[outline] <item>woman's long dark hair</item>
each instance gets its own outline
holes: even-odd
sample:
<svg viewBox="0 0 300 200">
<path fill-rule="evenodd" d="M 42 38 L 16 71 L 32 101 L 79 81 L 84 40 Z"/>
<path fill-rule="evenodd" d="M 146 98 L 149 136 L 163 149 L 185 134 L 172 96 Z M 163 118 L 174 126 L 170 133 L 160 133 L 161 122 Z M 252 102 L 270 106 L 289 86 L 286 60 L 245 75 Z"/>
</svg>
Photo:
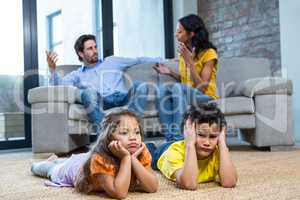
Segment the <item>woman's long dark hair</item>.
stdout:
<svg viewBox="0 0 300 200">
<path fill-rule="evenodd" d="M 132 117 L 136 119 L 139 125 L 140 133 L 143 140 L 143 129 L 140 122 L 139 118 L 133 113 L 123 108 L 116 108 L 108 114 L 104 119 L 101 124 L 101 130 L 96 143 L 89 153 L 89 157 L 83 165 L 82 170 L 78 176 L 75 185 L 75 189 L 79 192 L 83 193 L 87 193 L 91 192 L 92 188 L 90 177 L 90 165 L 92 156 L 99 153 L 103 157 L 108 161 L 118 168 L 119 168 L 120 161 L 112 154 L 108 147 L 109 144 L 112 140 L 112 135 L 115 131 L 119 125 L 122 116 L 127 116 Z"/>
<path fill-rule="evenodd" d="M 195 48 L 195 57 L 196 59 L 199 54 L 199 53 L 206 49 L 212 48 L 217 51 L 217 49 L 209 40 L 209 34 L 202 19 L 197 15 L 193 14 L 191 14 L 181 18 L 178 20 L 179 22 L 188 33 L 194 32 L 194 36 L 191 39 L 191 45 L 192 49 Z"/>
</svg>

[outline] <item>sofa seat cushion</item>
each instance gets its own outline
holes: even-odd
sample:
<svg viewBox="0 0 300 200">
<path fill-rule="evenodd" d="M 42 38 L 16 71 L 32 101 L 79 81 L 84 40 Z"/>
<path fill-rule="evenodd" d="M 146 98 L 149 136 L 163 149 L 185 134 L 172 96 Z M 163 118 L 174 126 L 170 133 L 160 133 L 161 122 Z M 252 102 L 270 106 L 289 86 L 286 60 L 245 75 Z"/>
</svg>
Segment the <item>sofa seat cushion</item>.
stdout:
<svg viewBox="0 0 300 200">
<path fill-rule="evenodd" d="M 68 116 L 70 120 L 83 120 L 88 121 L 87 111 L 86 110 L 82 104 L 70 104 L 69 111 L 69 116 Z M 105 113 L 109 113 L 114 108 L 106 110 L 105 109 Z"/>
<path fill-rule="evenodd" d="M 222 98 L 217 100 L 213 100 L 218 104 L 218 106 L 225 115 L 247 114 L 253 114 L 255 111 L 254 103 L 252 98 L 244 97 L 229 97 L 227 98 Z"/>
<path fill-rule="evenodd" d="M 83 105 L 81 104 L 70 104 L 68 116 L 69 119 L 74 120 L 87 120 L 88 122 L 87 112 Z M 145 116 L 143 117 L 158 117 L 158 113 L 155 107 L 155 98 L 149 98 L 147 102 L 146 108 L 144 114 Z M 110 112 L 114 108 L 103 111 L 106 113 Z M 128 106 L 122 106 L 125 108 Z"/>
<path fill-rule="evenodd" d="M 83 105 L 79 104 L 70 104 L 69 111 L 68 115 L 69 119 L 74 120 L 87 120 L 88 122 L 87 112 Z"/>
<path fill-rule="evenodd" d="M 68 133 L 72 135 L 73 134 L 79 135 L 84 134 L 91 134 L 92 132 L 91 127 L 89 125 L 90 123 L 88 121 L 84 120 L 68 120 Z"/>
<path fill-rule="evenodd" d="M 227 122 L 227 126 L 232 128 L 247 129 L 254 129 L 256 127 L 255 116 L 254 114 L 244 114 L 240 115 L 229 115 L 225 116 L 226 122 Z"/>
</svg>

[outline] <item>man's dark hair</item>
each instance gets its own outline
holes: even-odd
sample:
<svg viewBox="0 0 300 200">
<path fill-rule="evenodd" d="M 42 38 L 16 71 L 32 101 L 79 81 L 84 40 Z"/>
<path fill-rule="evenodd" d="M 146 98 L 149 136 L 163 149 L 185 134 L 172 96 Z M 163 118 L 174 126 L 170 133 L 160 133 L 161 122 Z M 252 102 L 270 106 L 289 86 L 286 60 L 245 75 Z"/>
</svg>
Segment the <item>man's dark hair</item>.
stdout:
<svg viewBox="0 0 300 200">
<path fill-rule="evenodd" d="M 78 54 L 78 58 L 81 62 L 82 60 L 82 59 L 79 54 L 79 52 L 83 52 L 84 47 L 84 43 L 88 40 L 94 40 L 96 43 L 96 37 L 94 35 L 88 34 L 84 34 L 86 35 L 81 35 L 76 41 L 74 45 L 74 49 L 75 49 L 77 56 Z"/>
<path fill-rule="evenodd" d="M 201 104 L 196 106 L 198 107 L 192 106 L 185 112 L 181 126 L 182 134 L 183 132 L 184 126 L 187 119 L 190 119 L 192 123 L 194 122 L 197 124 L 203 123 L 207 123 L 210 125 L 214 123 L 215 123 L 221 128 L 226 126 L 227 124 L 224 115 L 219 108 L 218 108 L 216 103 L 204 103 L 206 104 Z"/>
</svg>

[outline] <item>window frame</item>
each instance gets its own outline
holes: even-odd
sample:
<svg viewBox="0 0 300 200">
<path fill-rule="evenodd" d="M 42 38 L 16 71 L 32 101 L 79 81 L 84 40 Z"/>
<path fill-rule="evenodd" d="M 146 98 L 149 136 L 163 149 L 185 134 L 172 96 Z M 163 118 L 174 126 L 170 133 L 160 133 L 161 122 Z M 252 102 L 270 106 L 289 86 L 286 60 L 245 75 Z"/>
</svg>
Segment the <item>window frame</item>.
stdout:
<svg viewBox="0 0 300 200">
<path fill-rule="evenodd" d="M 63 40 L 56 42 L 53 41 L 53 31 L 54 33 L 53 20 L 54 18 L 59 16 L 62 17 L 62 11 L 60 10 L 58 10 L 54 12 L 47 16 L 48 36 L 48 49 L 52 51 L 56 46 L 61 45 L 63 44 Z"/>
<path fill-rule="evenodd" d="M 104 59 L 106 57 L 114 54 L 113 37 L 113 1 L 107 0 L 101 0 L 101 12 L 96 10 L 96 16 L 99 16 L 99 13 L 102 13 L 102 37 L 98 35 L 97 36 L 97 38 L 102 38 L 103 49 L 102 50 Z M 165 57 L 168 58 L 174 58 L 174 46 L 173 37 L 174 33 L 173 28 L 173 1 L 171 0 L 163 0 L 164 24 L 164 29 L 165 51 Z M 95 0 L 95 5 L 99 5 L 100 4 L 99 0 Z M 100 29 L 98 26 L 97 30 Z M 96 34 L 99 34 L 97 31 Z M 95 7 L 98 8 L 100 7 Z"/>
</svg>

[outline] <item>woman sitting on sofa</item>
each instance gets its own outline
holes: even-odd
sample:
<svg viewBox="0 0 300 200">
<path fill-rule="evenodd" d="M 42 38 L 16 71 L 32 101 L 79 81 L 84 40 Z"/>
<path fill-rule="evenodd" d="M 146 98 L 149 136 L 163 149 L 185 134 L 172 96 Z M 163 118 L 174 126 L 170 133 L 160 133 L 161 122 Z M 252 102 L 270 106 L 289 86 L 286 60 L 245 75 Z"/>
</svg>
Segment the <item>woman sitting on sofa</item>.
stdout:
<svg viewBox="0 0 300 200">
<path fill-rule="evenodd" d="M 179 74 L 163 64 L 157 64 L 154 68 L 159 73 L 173 77 L 179 82 L 171 85 L 160 85 L 157 104 L 161 126 L 167 140 L 170 141 L 183 139 L 181 134 L 179 132 L 183 115 L 187 109 L 187 106 L 191 104 L 195 106 L 200 103 L 207 102 L 217 98 L 216 93 L 216 86 L 217 64 L 218 57 L 216 48 L 209 40 L 209 34 L 202 19 L 198 15 L 191 14 L 179 19 L 177 27 L 176 38 L 178 42 L 179 62 Z"/>
</svg>

